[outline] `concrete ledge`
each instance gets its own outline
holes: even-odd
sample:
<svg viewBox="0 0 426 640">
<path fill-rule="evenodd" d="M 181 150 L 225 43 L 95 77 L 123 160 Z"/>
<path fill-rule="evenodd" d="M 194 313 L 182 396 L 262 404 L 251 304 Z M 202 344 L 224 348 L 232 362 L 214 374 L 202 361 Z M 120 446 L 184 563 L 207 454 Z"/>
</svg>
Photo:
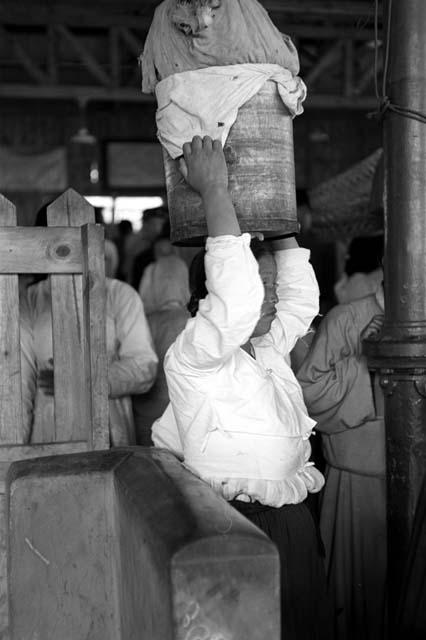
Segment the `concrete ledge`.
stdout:
<svg viewBox="0 0 426 640">
<path fill-rule="evenodd" d="M 272 640 L 280 638 L 279 573 L 278 553 L 269 539 L 200 480 L 186 470 L 176 458 L 166 451 L 140 447 L 48 457 L 12 463 L 7 480 L 7 492 L 9 499 L 9 591 L 12 640 L 48 639 L 53 640 L 137 640 Z"/>
</svg>

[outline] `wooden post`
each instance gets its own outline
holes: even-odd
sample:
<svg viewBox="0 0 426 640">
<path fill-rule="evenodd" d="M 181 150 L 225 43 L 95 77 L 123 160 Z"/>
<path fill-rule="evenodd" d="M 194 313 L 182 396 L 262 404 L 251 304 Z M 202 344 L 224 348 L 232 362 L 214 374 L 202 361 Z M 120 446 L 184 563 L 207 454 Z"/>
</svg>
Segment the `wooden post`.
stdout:
<svg viewBox="0 0 426 640">
<path fill-rule="evenodd" d="M 426 124 L 408 112 L 398 113 L 393 110 L 392 104 L 426 114 L 426 2 L 422 0 L 386 0 L 385 7 L 384 32 L 389 19 L 390 28 L 387 44 L 389 48 L 386 91 L 392 107 L 384 112 L 385 214 L 385 324 L 379 341 L 375 344 L 370 342 L 368 349 L 371 360 L 381 372 L 381 383 L 386 397 L 385 418 L 387 437 L 388 517 L 388 568 L 390 631 L 395 628 L 394 614 L 399 600 L 405 561 L 407 557 L 415 512 L 426 466 L 426 217 Z"/>
<path fill-rule="evenodd" d="M 78 194 L 69 189 L 48 208 L 49 223 L 55 225 L 47 228 L 16 227 L 16 207 L 0 194 L 0 461 L 0 638 L 7 637 L 8 615 L 6 573 L 6 532 L 8 516 L 5 507 L 5 477 L 10 464 L 15 460 L 66 453 L 87 451 L 93 448 L 109 448 L 109 436 L 105 328 L 105 305 L 103 229 L 94 223 L 93 208 Z M 55 365 L 55 389 L 56 423 L 52 433 L 46 434 L 46 442 L 30 444 L 30 425 L 23 418 L 21 386 L 22 373 L 26 372 L 24 381 L 34 373 L 32 365 L 21 368 L 21 350 L 20 337 L 24 338 L 25 350 L 31 352 L 32 344 L 28 328 L 29 320 L 20 318 L 19 283 L 17 274 L 32 274 L 37 273 L 52 273 L 53 343 L 53 354 Z M 29 361 L 34 360 L 29 352 Z"/>
</svg>

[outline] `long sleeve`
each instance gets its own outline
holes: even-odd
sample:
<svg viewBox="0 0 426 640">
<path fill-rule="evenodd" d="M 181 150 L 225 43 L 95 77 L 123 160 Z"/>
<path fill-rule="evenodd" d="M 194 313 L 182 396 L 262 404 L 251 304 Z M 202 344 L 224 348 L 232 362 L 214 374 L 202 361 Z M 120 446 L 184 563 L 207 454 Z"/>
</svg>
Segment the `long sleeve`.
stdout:
<svg viewBox="0 0 426 640">
<path fill-rule="evenodd" d="M 339 305 L 330 311 L 322 322 L 316 334 L 308 354 L 297 373 L 297 377 L 302 387 L 305 402 L 311 417 L 317 421 L 317 428 L 326 433 L 333 433 L 362 425 L 367 421 L 375 418 L 375 411 L 370 379 L 366 358 L 362 355 L 360 334 L 372 318 L 372 314 L 363 313 L 353 305 Z"/>
<path fill-rule="evenodd" d="M 294 248 L 274 252 L 277 268 L 277 294 L 278 298 L 277 311 L 277 316 L 273 322 L 269 333 L 253 341 L 256 347 L 266 345 L 272 341 L 276 349 L 283 355 L 289 354 L 298 339 L 307 333 L 312 322 L 319 310 L 319 287 L 313 269 L 309 261 L 310 252 L 302 248 Z"/>
<path fill-rule="evenodd" d="M 117 347 L 114 359 L 110 362 L 108 371 L 109 389 L 110 398 L 147 392 L 154 382 L 157 369 L 158 359 L 153 347 L 152 339 L 140 297 L 130 286 L 115 280 L 110 280 L 108 286 L 108 303 L 111 308 L 107 311 L 113 314 L 115 327 Z"/>
<path fill-rule="evenodd" d="M 172 349 L 166 356 L 166 366 L 174 367 L 178 358 L 180 370 L 212 370 L 219 367 L 232 353 L 248 340 L 260 316 L 260 311 L 264 296 L 264 289 L 259 275 L 258 264 L 251 251 L 249 233 L 241 236 L 220 236 L 216 238 L 208 238 L 205 260 L 207 297 L 200 302 L 196 317 L 189 320 L 184 330 L 178 337 Z"/>
</svg>

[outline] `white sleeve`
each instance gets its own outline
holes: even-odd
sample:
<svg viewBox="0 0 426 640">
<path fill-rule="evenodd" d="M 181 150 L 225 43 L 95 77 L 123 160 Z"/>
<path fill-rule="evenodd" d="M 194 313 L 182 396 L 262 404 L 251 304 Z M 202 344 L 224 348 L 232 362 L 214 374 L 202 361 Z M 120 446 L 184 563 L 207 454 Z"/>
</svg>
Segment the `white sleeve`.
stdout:
<svg viewBox="0 0 426 640">
<path fill-rule="evenodd" d="M 176 455 L 179 459 L 183 460 L 184 456 L 182 443 L 180 437 L 172 405 L 169 403 L 161 417 L 154 421 L 152 428 L 152 439 L 155 447 L 167 449 Z"/>
<path fill-rule="evenodd" d="M 277 316 L 273 323 L 267 339 L 272 339 L 275 346 L 284 355 L 290 352 L 299 338 L 306 334 L 313 320 L 319 311 L 319 287 L 312 267 L 309 261 L 310 254 L 309 250 L 302 248 L 294 248 L 275 252 L 277 266 L 277 294 L 279 300 L 277 306 Z"/>
<path fill-rule="evenodd" d="M 259 273 L 258 264 L 250 249 L 250 234 L 240 236 L 221 236 L 207 239 L 205 262 L 207 297 L 200 301 L 198 311 L 195 318 L 190 319 L 166 356 L 165 368 L 189 372 L 195 370 L 211 370 L 219 367 L 232 353 L 249 339 L 260 316 L 260 311 L 264 296 L 264 289 Z"/>
<path fill-rule="evenodd" d="M 116 333 L 119 345 L 118 359 L 110 363 L 108 372 L 109 388 L 109 394 L 111 398 L 127 395 L 144 393 L 149 390 L 154 382 L 157 370 L 158 359 L 154 349 L 151 335 L 145 315 L 142 301 L 136 291 L 127 284 L 113 280 L 111 296 Z"/>
</svg>

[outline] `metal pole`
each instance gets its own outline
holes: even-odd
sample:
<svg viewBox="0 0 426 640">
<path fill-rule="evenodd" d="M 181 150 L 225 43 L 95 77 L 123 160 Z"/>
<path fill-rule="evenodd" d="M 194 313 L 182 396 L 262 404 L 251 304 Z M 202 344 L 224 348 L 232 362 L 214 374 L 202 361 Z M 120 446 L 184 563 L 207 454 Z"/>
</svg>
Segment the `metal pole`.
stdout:
<svg viewBox="0 0 426 640">
<path fill-rule="evenodd" d="M 385 213 L 385 322 L 379 342 L 366 345 L 372 363 L 380 370 L 381 384 L 385 392 L 385 418 L 387 439 L 388 539 L 389 609 L 391 630 L 399 599 L 415 509 L 426 467 L 426 124 L 405 113 L 397 113 L 390 107 L 384 115 Z M 389 18 L 387 75 L 386 92 L 391 104 L 426 114 L 426 0 L 385 0 L 384 33 Z"/>
</svg>

